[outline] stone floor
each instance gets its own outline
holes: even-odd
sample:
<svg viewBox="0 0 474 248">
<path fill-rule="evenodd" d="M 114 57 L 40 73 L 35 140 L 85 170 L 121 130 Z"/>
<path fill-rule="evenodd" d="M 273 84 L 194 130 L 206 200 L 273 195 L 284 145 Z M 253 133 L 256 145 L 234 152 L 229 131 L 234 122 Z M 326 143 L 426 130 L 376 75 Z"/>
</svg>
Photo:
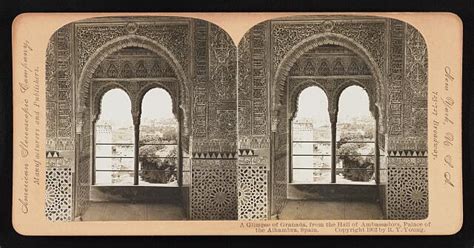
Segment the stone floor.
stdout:
<svg viewBox="0 0 474 248">
<path fill-rule="evenodd" d="M 383 219 L 383 213 L 378 203 L 370 202 L 363 202 L 351 201 L 347 202 L 339 201 L 327 201 L 305 200 L 289 200 L 279 216 L 279 219 L 290 220 L 338 220 L 342 219 L 351 220 L 360 220 L 364 219 L 366 220 Z"/>
<path fill-rule="evenodd" d="M 140 220 L 185 220 L 186 216 L 183 208 L 179 205 L 166 203 L 129 203 L 107 202 L 91 202 L 88 208 L 82 216 L 82 221 L 111 221 Z"/>
</svg>

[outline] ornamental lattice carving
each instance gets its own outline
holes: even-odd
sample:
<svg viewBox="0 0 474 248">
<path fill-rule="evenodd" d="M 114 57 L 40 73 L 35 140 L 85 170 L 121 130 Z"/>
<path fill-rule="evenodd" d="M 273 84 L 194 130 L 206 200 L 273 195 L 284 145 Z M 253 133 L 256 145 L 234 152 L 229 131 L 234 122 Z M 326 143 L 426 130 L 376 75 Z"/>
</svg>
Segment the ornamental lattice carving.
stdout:
<svg viewBox="0 0 474 248">
<path fill-rule="evenodd" d="M 233 220 L 237 219 L 237 197 L 236 174 L 235 166 L 233 169 L 225 168 L 201 169 L 194 166 L 195 161 L 193 161 L 192 180 L 193 181 L 191 195 L 191 218 L 194 220 Z"/>
<path fill-rule="evenodd" d="M 51 167 L 53 168 L 46 167 L 46 202 L 45 213 L 47 218 L 52 221 L 68 221 L 72 220 L 73 212 L 72 194 L 72 190 L 73 176 L 72 169 L 67 167 Z"/>
<path fill-rule="evenodd" d="M 267 189 L 268 185 L 267 178 L 268 178 L 266 166 L 239 166 L 238 173 L 238 210 L 239 220 L 263 220 L 268 219 L 268 200 Z"/>
<path fill-rule="evenodd" d="M 387 190 L 387 214 L 389 219 L 401 219 L 405 220 L 412 219 L 424 219 L 428 217 L 428 181 L 427 168 L 415 167 L 406 167 L 402 168 L 388 168 L 388 184 L 389 186 Z"/>
</svg>

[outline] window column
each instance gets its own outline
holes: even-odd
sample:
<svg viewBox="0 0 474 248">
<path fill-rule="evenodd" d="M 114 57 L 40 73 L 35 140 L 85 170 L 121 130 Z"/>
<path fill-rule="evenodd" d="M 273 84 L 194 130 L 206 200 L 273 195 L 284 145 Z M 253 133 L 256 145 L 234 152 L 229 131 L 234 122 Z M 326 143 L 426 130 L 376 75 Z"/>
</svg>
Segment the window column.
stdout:
<svg viewBox="0 0 474 248">
<path fill-rule="evenodd" d="M 177 129 L 178 127 L 177 140 L 177 166 L 178 164 L 177 174 L 178 186 L 181 187 L 183 186 L 183 161 L 182 156 L 181 137 L 181 123 L 182 122 L 178 121 L 182 119 L 182 115 L 181 110 L 178 106 L 177 114 L 178 124 Z"/>
<path fill-rule="evenodd" d="M 378 131 L 379 126 L 379 122 L 378 113 L 376 109 L 373 111 L 373 115 L 375 120 L 375 133 L 374 140 L 375 146 L 374 150 L 375 158 L 374 164 L 375 174 L 375 183 L 377 186 L 380 182 L 380 157 L 379 144 L 378 146 L 379 140 L 379 134 L 378 136 L 379 129 Z"/>
<path fill-rule="evenodd" d="M 338 113 L 337 108 L 333 107 L 334 108 L 329 110 L 329 111 L 331 127 L 331 183 L 336 183 L 336 140 L 337 120 L 337 115 Z"/>
<path fill-rule="evenodd" d="M 134 130 L 134 185 L 138 185 L 139 181 L 139 154 L 139 144 L 140 124 L 140 112 L 138 111 L 132 111 Z"/>
</svg>

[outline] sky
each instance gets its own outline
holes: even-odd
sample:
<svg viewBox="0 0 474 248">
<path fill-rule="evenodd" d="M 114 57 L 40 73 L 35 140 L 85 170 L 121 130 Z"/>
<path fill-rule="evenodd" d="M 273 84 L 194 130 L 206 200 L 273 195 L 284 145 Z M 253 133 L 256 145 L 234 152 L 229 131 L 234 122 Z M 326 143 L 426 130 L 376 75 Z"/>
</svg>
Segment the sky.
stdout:
<svg viewBox="0 0 474 248">
<path fill-rule="evenodd" d="M 315 85 L 304 90 L 300 94 L 298 102 L 298 111 L 296 114 L 296 118 L 306 118 L 315 119 L 319 126 L 325 125 L 329 125 L 330 121 L 329 120 L 327 97 L 323 90 Z M 354 118 L 370 116 L 369 105 L 369 99 L 365 90 L 358 86 L 350 86 L 343 91 L 339 99 L 338 122 L 340 123 L 349 122 Z"/>
<path fill-rule="evenodd" d="M 317 120 L 318 125 L 321 126 L 325 125 L 329 125 L 330 121 L 329 120 L 328 105 L 327 98 L 325 92 L 321 88 L 314 86 L 305 89 L 301 92 L 298 101 L 298 109 L 295 118 L 306 118 L 313 119 Z"/>
<path fill-rule="evenodd" d="M 350 122 L 353 118 L 362 117 L 371 117 L 370 109 L 369 98 L 365 90 L 358 86 L 350 86 L 343 91 L 340 97 L 339 101 L 338 118 L 338 122 L 342 123 L 346 122 Z"/>
<path fill-rule="evenodd" d="M 174 116 L 172 112 L 172 101 L 170 96 L 168 92 L 162 89 L 158 88 L 154 88 L 147 92 L 143 100 L 142 105 L 142 119 L 147 118 L 152 119 L 150 118 L 164 119 L 173 118 Z"/>
<path fill-rule="evenodd" d="M 132 126 L 133 124 L 131 112 L 131 104 L 130 99 L 124 91 L 120 89 L 112 89 L 104 94 L 101 104 L 101 113 L 99 121 L 106 121 L 117 127 L 125 127 Z M 142 103 L 142 121 L 147 118 L 149 119 L 153 118 L 158 119 L 167 119 L 173 117 L 172 108 L 172 103 L 170 95 L 165 90 L 157 88 L 154 88 L 147 92 Z"/>
<path fill-rule="evenodd" d="M 102 99 L 101 114 L 99 121 L 106 121 L 119 127 L 127 127 L 133 125 L 131 113 L 131 103 L 127 94 L 122 89 L 112 89 L 104 94 Z M 323 90 L 318 87 L 314 86 L 303 90 L 300 94 L 296 118 L 308 118 L 315 119 L 319 125 L 329 125 L 329 119 L 327 98 Z M 369 105 L 369 99 L 365 90 L 358 86 L 350 86 L 341 93 L 339 104 L 338 123 L 348 122 L 355 117 L 363 117 L 370 116 Z M 164 90 L 159 88 L 154 88 L 147 92 L 142 103 L 142 122 L 146 119 L 166 119 L 174 117 L 172 110 L 172 103 L 170 95 Z"/>
</svg>

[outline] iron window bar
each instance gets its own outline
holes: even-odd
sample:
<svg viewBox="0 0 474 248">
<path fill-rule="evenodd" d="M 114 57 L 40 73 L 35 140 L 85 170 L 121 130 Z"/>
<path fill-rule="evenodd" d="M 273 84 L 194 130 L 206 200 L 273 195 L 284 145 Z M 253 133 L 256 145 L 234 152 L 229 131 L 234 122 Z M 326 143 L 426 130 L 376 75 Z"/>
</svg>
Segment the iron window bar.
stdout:
<svg viewBox="0 0 474 248">
<path fill-rule="evenodd" d="M 132 146 L 135 144 L 133 143 L 96 143 L 96 145 L 101 146 L 119 145 L 128 146 Z M 140 146 L 149 145 L 179 145 L 176 143 L 141 143 Z"/>
<path fill-rule="evenodd" d="M 135 144 L 131 143 L 96 143 L 97 146 L 102 146 L 117 145 L 128 146 L 132 146 Z"/>
<path fill-rule="evenodd" d="M 153 145 L 157 145 L 172 146 L 176 146 L 179 144 L 175 143 L 141 143 L 143 144 L 139 144 L 139 146 Z"/>
<path fill-rule="evenodd" d="M 95 157 L 100 159 L 111 158 L 125 158 L 132 159 L 135 157 L 125 156 L 97 156 Z"/>
<path fill-rule="evenodd" d="M 331 143 L 331 141 L 327 141 L 309 140 L 294 140 L 291 142 L 296 143 Z M 355 141 L 336 141 L 336 143 L 369 143 L 375 143 L 375 141 L 363 140 L 357 140 Z"/>
<path fill-rule="evenodd" d="M 354 141 L 336 141 L 336 143 L 344 143 L 342 144 L 351 143 L 375 143 L 375 141 L 369 140 L 356 140 Z"/>
<path fill-rule="evenodd" d="M 117 169 L 96 169 L 97 172 L 134 172 L 134 170 Z M 142 169 L 138 171 L 167 171 L 174 172 L 178 171 L 176 169 L 172 170 L 160 169 L 152 169 L 154 170 L 148 169 Z"/>
<path fill-rule="evenodd" d="M 139 158 L 152 158 L 167 159 L 178 159 L 178 157 L 171 157 L 155 156 L 139 156 Z"/>
<path fill-rule="evenodd" d="M 330 170 L 333 168 L 292 168 L 295 170 Z M 374 170 L 371 168 L 336 168 L 336 170 L 341 170 L 339 171 L 344 170 Z"/>
<path fill-rule="evenodd" d="M 293 143 L 326 143 L 330 144 L 332 142 L 330 141 L 320 141 L 304 140 L 294 140 Z"/>
<path fill-rule="evenodd" d="M 332 141 L 310 140 L 292 140 L 293 145 L 298 144 L 326 144 L 330 145 Z M 304 167 L 292 167 L 291 169 L 295 171 L 299 170 L 300 171 L 331 171 L 334 169 L 331 167 L 326 168 Z M 341 168 L 335 167 L 335 173 L 339 173 L 346 170 L 353 171 L 365 171 L 370 172 L 372 169 L 374 174 L 375 172 L 374 167 L 360 168 Z M 356 140 L 354 141 L 336 141 L 335 143 L 339 145 L 342 144 L 371 144 L 376 145 L 375 141 L 361 140 Z M 304 154 L 292 153 L 292 156 L 296 158 L 297 157 L 331 157 L 331 153 L 327 154 Z M 376 156 L 375 151 L 374 154 L 337 154 L 334 156 L 339 157 L 343 156 L 350 157 L 372 157 Z"/>
<path fill-rule="evenodd" d="M 293 154 L 293 156 L 304 156 L 315 157 L 320 156 L 325 157 L 329 157 L 332 155 L 328 154 Z M 336 156 L 360 156 L 364 157 L 371 156 L 375 156 L 375 154 L 336 154 Z"/>
<path fill-rule="evenodd" d="M 315 157 L 313 156 L 329 157 L 332 155 L 328 154 L 293 154 L 293 156 L 311 156 Z"/>
<path fill-rule="evenodd" d="M 95 157 L 100 159 L 111 158 L 126 158 L 131 159 L 135 157 L 125 156 L 97 156 Z M 156 156 L 139 156 L 139 158 L 153 158 L 170 159 L 178 159 L 178 157 L 172 157 Z M 185 157 L 183 158 L 187 158 L 189 157 Z"/>
</svg>

